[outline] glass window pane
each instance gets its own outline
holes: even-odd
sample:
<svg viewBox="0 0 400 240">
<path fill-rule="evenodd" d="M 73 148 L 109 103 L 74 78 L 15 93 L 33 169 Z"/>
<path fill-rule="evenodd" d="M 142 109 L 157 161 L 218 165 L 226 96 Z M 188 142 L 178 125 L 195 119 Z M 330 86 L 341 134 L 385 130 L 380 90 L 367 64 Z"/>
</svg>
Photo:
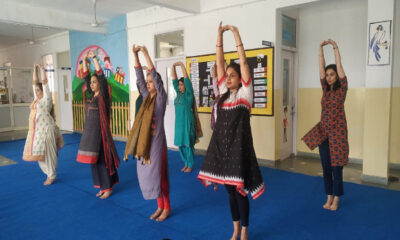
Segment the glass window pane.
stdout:
<svg viewBox="0 0 400 240">
<path fill-rule="evenodd" d="M 282 42 L 284 46 L 286 46 L 296 48 L 296 19 L 291 18 L 284 15 L 282 15 Z"/>
<path fill-rule="evenodd" d="M 287 106 L 288 104 L 289 90 L 288 92 L 289 86 L 289 76 L 290 72 L 289 63 L 289 59 L 284 59 L 283 74 L 283 93 L 283 106 Z"/>
<path fill-rule="evenodd" d="M 184 36 L 183 31 L 177 31 L 175 32 L 166 33 L 162 34 L 159 34 L 155 36 L 156 48 L 156 58 L 164 58 L 178 56 L 182 56 L 184 53 Z"/>
<path fill-rule="evenodd" d="M 30 103 L 33 101 L 34 97 L 32 87 L 32 69 L 23 69 L 13 68 L 12 71 L 12 99 L 13 103 Z"/>
<path fill-rule="evenodd" d="M 0 104 L 9 104 L 9 88 L 8 90 L 9 84 L 9 79 L 8 74 L 9 72 L 7 68 L 3 68 L 1 69 L 0 70 Z"/>
</svg>

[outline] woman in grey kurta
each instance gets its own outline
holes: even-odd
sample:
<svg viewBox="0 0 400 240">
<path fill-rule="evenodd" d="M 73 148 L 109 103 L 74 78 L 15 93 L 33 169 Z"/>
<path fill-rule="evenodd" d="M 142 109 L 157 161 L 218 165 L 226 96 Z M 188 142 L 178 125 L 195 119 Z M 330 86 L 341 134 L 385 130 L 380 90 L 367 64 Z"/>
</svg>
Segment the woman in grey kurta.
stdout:
<svg viewBox="0 0 400 240">
<path fill-rule="evenodd" d="M 164 118 L 167 100 L 167 95 L 165 91 L 161 77 L 155 70 L 151 59 L 145 46 L 135 46 L 134 44 L 133 49 L 135 60 L 135 68 L 139 90 L 144 99 L 135 121 L 134 126 L 130 133 L 125 152 L 125 160 L 129 154 L 138 155 L 137 171 L 139 183 L 144 199 L 157 199 L 158 205 L 158 209 L 150 218 L 158 221 L 162 221 L 166 219 L 171 211 L 169 199 L 169 183 L 166 139 L 164 127 Z M 139 50 L 143 53 L 146 59 L 148 69 L 146 82 L 138 56 Z M 146 134 L 149 134 L 148 142 L 147 139 Z M 154 109 L 149 113 L 148 109 Z M 146 128 L 148 123 L 149 129 Z M 136 136 L 137 139 L 132 139 Z"/>
<path fill-rule="evenodd" d="M 186 68 L 182 62 L 178 62 L 173 64 L 172 71 L 173 85 L 177 95 L 174 102 L 175 106 L 175 129 L 174 144 L 179 147 L 179 150 L 181 157 L 184 161 L 185 165 L 181 171 L 188 173 L 192 171 L 193 166 L 194 162 L 194 147 L 196 138 L 194 112 L 192 112 L 194 99 L 192 83 L 187 74 Z M 178 80 L 176 72 L 176 67 L 180 65 L 184 77 Z"/>
</svg>

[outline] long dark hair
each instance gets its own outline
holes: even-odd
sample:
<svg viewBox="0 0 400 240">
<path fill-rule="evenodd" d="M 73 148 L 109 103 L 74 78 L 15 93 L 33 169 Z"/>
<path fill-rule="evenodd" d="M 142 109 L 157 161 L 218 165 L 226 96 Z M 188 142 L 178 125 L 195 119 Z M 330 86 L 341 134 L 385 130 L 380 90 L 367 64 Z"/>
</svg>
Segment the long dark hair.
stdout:
<svg viewBox="0 0 400 240">
<path fill-rule="evenodd" d="M 109 86 L 106 78 L 104 76 L 104 82 L 103 84 L 99 81 L 100 77 L 95 72 L 92 76 L 92 77 L 95 76 L 97 80 L 100 87 L 100 92 L 103 98 L 105 104 L 107 117 L 110 118 L 111 114 L 111 101 L 108 88 Z M 95 92 L 91 91 L 90 99 L 93 99 Z M 90 82 L 88 87 L 90 88 Z"/>
<path fill-rule="evenodd" d="M 39 87 L 41 91 L 43 91 L 43 87 L 42 83 L 38 83 L 35 85 Z"/>
<path fill-rule="evenodd" d="M 339 89 L 340 89 L 340 83 L 337 71 L 337 67 L 336 64 L 331 64 L 325 67 L 325 74 L 328 69 L 329 69 L 333 70 L 336 74 L 337 78 L 336 82 L 334 83 L 333 90 L 335 91 Z M 328 84 L 326 78 L 325 79 L 325 84 L 328 86 L 327 91 L 330 91 L 331 89 Z"/>
<path fill-rule="evenodd" d="M 233 61 L 227 66 L 226 70 L 230 69 L 228 68 L 233 68 L 233 69 L 238 75 L 241 81 L 242 78 L 241 74 L 240 65 Z M 224 101 L 228 99 L 230 95 L 230 91 L 228 88 L 227 92 L 224 93 L 218 101 L 218 108 L 220 108 L 224 102 Z M 242 85 L 240 82 L 239 89 Z"/>
</svg>

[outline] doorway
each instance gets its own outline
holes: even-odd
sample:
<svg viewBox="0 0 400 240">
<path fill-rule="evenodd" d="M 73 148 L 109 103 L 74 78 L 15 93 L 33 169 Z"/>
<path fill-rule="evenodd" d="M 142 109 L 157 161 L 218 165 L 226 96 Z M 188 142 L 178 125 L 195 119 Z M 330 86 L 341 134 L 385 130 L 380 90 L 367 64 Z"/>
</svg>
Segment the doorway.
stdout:
<svg viewBox="0 0 400 240">
<path fill-rule="evenodd" d="M 172 66 L 175 62 L 180 61 L 184 62 L 185 58 L 182 56 L 178 57 L 155 59 L 155 66 L 157 70 L 161 76 L 163 80 L 164 86 L 166 90 L 168 98 L 164 120 L 165 131 L 166 135 L 167 143 L 168 148 L 178 148 L 174 144 L 175 122 L 175 111 L 174 100 L 176 96 L 176 93 L 173 86 L 172 81 L 173 80 L 171 74 L 172 70 Z M 177 74 L 178 78 L 182 76 L 182 72 L 181 72 L 180 68 L 177 68 Z"/>
<path fill-rule="evenodd" d="M 283 50 L 282 53 L 282 61 L 283 65 L 282 78 L 283 81 L 282 86 L 282 106 L 280 110 L 281 112 L 281 160 L 285 159 L 293 155 L 296 155 L 296 123 L 297 118 L 296 114 L 297 98 L 297 85 L 294 76 L 295 57 L 295 52 Z"/>
</svg>

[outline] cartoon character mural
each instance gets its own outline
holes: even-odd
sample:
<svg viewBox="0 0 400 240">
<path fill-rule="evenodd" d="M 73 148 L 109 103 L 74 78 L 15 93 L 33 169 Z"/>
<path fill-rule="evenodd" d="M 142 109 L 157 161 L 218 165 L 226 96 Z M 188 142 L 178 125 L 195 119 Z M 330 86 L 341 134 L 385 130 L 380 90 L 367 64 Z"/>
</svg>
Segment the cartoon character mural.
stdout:
<svg viewBox="0 0 400 240">
<path fill-rule="evenodd" d="M 116 70 L 115 76 L 115 80 L 122 85 L 123 85 L 125 77 L 125 73 L 123 72 L 123 68 L 121 67 L 117 67 Z"/>
<path fill-rule="evenodd" d="M 73 94 L 73 100 L 78 101 L 82 101 L 87 98 L 86 93 L 86 85 L 82 79 L 83 75 L 83 64 L 87 55 L 88 51 L 92 50 L 95 54 L 99 61 L 101 67 L 110 87 L 112 101 L 121 102 L 129 102 L 129 84 L 124 82 L 125 78 L 125 74 L 122 70 L 122 67 L 118 67 L 116 73 L 114 74 L 112 65 L 111 58 L 104 49 L 97 45 L 91 45 L 80 52 L 78 59 L 76 61 L 75 70 L 75 74 L 72 86 Z M 92 62 L 90 71 L 93 73 L 94 71 L 94 65 Z"/>
<path fill-rule="evenodd" d="M 105 57 L 103 61 L 104 63 L 104 68 L 103 72 L 105 76 L 107 79 L 111 77 L 112 67 L 110 59 L 110 57 Z"/>
</svg>

